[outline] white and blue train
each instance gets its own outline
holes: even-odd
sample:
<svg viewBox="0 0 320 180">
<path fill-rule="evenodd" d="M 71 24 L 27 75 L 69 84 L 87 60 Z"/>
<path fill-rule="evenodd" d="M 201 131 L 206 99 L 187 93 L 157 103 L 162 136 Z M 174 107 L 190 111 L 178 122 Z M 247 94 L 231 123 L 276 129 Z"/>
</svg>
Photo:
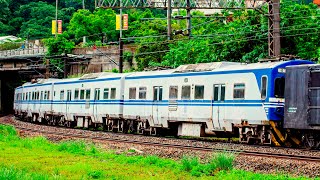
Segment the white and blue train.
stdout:
<svg viewBox="0 0 320 180">
<path fill-rule="evenodd" d="M 220 62 L 186 65 L 181 66 L 175 69 L 159 71 L 139 72 L 119 74 L 115 73 L 97 73 L 84 75 L 80 78 L 64 79 L 44 79 L 31 83 L 26 83 L 15 90 L 14 108 L 16 115 L 37 122 L 52 124 L 57 124 L 70 127 L 75 126 L 87 128 L 94 127 L 102 127 L 110 131 L 143 133 L 153 135 L 161 133 L 173 133 L 180 136 L 198 136 L 220 134 L 237 134 L 242 142 L 257 141 L 263 144 L 271 144 L 273 137 L 272 133 L 277 133 L 270 127 L 283 120 L 284 112 L 285 67 L 304 64 L 309 64 L 313 62 L 300 60 L 269 62 L 248 64 L 231 62 Z"/>
</svg>

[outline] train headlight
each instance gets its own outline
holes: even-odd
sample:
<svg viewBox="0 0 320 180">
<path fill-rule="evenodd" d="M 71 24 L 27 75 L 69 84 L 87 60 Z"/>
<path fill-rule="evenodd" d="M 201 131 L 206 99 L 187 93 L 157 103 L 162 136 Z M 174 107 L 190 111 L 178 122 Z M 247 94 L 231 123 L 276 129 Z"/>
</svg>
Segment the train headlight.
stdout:
<svg viewBox="0 0 320 180">
<path fill-rule="evenodd" d="M 278 68 L 278 73 L 286 73 L 286 69 L 284 68 Z"/>
</svg>

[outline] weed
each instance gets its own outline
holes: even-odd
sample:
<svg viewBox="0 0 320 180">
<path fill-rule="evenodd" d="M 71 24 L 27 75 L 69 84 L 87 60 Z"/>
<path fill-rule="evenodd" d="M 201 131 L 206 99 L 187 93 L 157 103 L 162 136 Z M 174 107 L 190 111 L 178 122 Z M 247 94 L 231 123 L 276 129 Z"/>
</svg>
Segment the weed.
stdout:
<svg viewBox="0 0 320 180">
<path fill-rule="evenodd" d="M 182 164 L 182 169 L 189 172 L 193 169 L 199 165 L 199 162 L 197 158 L 183 157 L 182 162 L 181 160 Z"/>
<path fill-rule="evenodd" d="M 87 174 L 89 178 L 96 179 L 103 178 L 104 176 L 103 172 L 101 171 L 96 171 L 98 170 L 94 171 L 89 171 Z"/>
<path fill-rule="evenodd" d="M 211 165 L 217 169 L 215 170 L 229 170 L 233 168 L 233 163 L 235 158 L 234 154 L 228 153 L 219 153 L 215 154 L 211 162 Z"/>
<path fill-rule="evenodd" d="M 50 178 L 46 175 L 45 175 L 38 173 L 29 173 L 25 171 L 19 170 L 18 170 L 12 166 L 10 167 L 1 166 L 0 169 L 0 179 L 21 180 L 33 179 L 40 180 L 45 180 Z"/>
</svg>

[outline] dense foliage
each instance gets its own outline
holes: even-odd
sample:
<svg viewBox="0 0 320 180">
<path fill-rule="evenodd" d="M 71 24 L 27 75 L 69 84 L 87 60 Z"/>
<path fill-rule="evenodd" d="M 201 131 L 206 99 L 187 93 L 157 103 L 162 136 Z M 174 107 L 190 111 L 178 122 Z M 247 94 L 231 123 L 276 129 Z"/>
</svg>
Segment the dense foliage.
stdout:
<svg viewBox="0 0 320 180">
<path fill-rule="evenodd" d="M 224 61 L 256 62 L 261 58 L 268 57 L 268 31 L 267 6 L 263 6 L 259 11 L 246 9 L 238 10 L 226 10 L 206 18 L 202 12 L 192 10 L 192 37 L 188 38 L 187 24 L 185 19 L 172 19 L 172 25 L 173 31 L 172 40 L 167 40 L 166 33 L 166 11 L 162 10 L 147 9 L 143 10 L 136 9 L 124 10 L 129 16 L 129 29 L 123 32 L 124 42 L 137 44 L 137 52 L 133 55 L 138 64 L 138 70 L 150 66 L 169 66 L 176 67 L 182 64 L 207 62 Z M 55 0 L 48 0 L 43 2 L 20 0 L 16 1 L 10 0 L 0 0 L 0 35 L 16 35 L 20 37 L 33 39 L 40 38 L 50 38 L 44 41 L 49 48 L 49 55 L 57 55 L 70 52 L 74 46 L 102 45 L 112 42 L 113 44 L 119 40 L 119 31 L 115 31 L 115 15 L 120 13 L 116 10 L 108 9 L 94 9 L 94 0 L 86 0 L 86 10 L 80 10 L 82 6 L 82 0 L 68 0 L 59 2 L 59 19 L 63 19 L 63 24 L 64 33 L 57 39 L 53 39 L 51 33 L 51 21 L 55 15 Z M 281 2 L 281 22 L 280 26 L 282 54 L 296 55 L 308 59 L 316 59 L 320 57 L 320 19 L 320 10 L 315 4 L 303 4 L 287 0 Z M 177 15 L 186 16 L 186 11 L 175 12 L 173 16 Z M 87 44 L 82 44 L 82 36 L 86 36 Z"/>
</svg>

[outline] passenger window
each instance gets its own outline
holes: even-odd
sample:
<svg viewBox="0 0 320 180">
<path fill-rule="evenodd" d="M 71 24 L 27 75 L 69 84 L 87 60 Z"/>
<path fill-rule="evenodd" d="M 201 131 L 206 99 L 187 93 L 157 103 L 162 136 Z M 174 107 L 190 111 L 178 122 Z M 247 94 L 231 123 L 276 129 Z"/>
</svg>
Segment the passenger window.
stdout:
<svg viewBox="0 0 320 180">
<path fill-rule="evenodd" d="M 147 89 L 146 87 L 139 87 L 139 99 L 146 99 L 146 95 Z"/>
<path fill-rule="evenodd" d="M 83 100 L 85 95 L 85 90 L 81 89 L 83 90 L 80 90 L 80 99 Z"/>
<path fill-rule="evenodd" d="M 202 85 L 196 85 L 195 88 L 195 94 L 194 99 L 204 99 L 204 86 Z"/>
<path fill-rule="evenodd" d="M 29 99 L 30 101 L 32 97 L 31 96 L 31 92 L 29 92 Z"/>
<path fill-rule="evenodd" d="M 60 100 L 64 100 L 64 90 L 61 90 L 60 93 Z"/>
<path fill-rule="evenodd" d="M 104 88 L 104 92 L 103 99 L 108 99 L 109 97 L 109 88 Z"/>
<path fill-rule="evenodd" d="M 190 99 L 191 87 L 192 86 L 182 86 L 181 100 L 182 99 Z"/>
<path fill-rule="evenodd" d="M 79 98 L 79 89 L 75 89 L 74 98 L 76 100 L 80 99 Z"/>
<path fill-rule="evenodd" d="M 67 90 L 67 101 L 71 101 L 72 94 L 71 90 Z"/>
<path fill-rule="evenodd" d="M 48 91 L 48 95 L 47 98 L 49 101 L 50 97 L 50 91 Z"/>
<path fill-rule="evenodd" d="M 96 88 L 95 91 L 94 100 L 100 100 L 100 88 Z"/>
<path fill-rule="evenodd" d="M 115 99 L 116 97 L 116 88 L 111 88 L 111 95 L 110 99 Z"/>
<path fill-rule="evenodd" d="M 244 99 L 245 97 L 245 84 L 243 83 L 237 83 L 239 84 L 234 84 L 234 96 L 233 94 L 234 99 Z"/>
<path fill-rule="evenodd" d="M 129 88 L 129 99 L 136 99 L 136 88 L 135 87 L 133 88 Z"/>
<path fill-rule="evenodd" d="M 267 93 L 267 76 L 263 76 L 261 80 L 261 99 L 264 100 L 266 99 Z"/>
<path fill-rule="evenodd" d="M 87 89 L 86 92 L 86 99 L 90 99 L 91 91 L 91 89 Z"/>
<path fill-rule="evenodd" d="M 178 86 L 170 86 L 169 89 L 169 99 L 177 99 L 178 97 Z"/>
<path fill-rule="evenodd" d="M 43 100 L 43 91 L 41 91 L 40 96 L 40 100 Z"/>
<path fill-rule="evenodd" d="M 275 79 L 274 96 L 277 98 L 284 98 L 285 81 L 285 78 L 281 77 L 283 78 L 277 78 Z"/>
</svg>

